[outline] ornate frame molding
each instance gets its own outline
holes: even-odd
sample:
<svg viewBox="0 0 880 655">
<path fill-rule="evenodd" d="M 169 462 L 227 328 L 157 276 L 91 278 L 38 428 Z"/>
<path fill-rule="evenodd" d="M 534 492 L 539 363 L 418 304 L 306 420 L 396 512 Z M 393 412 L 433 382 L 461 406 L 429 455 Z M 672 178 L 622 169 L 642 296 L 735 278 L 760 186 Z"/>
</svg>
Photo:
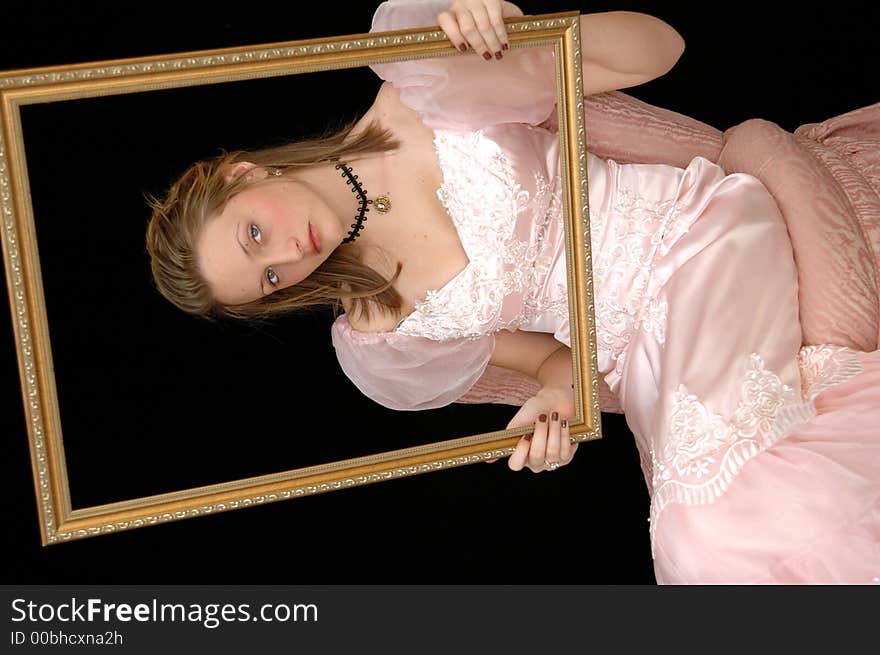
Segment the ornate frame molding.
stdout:
<svg viewBox="0 0 880 655">
<path fill-rule="evenodd" d="M 273 474 L 80 509 L 71 506 L 45 306 L 19 110 L 24 105 L 338 69 L 437 56 L 461 56 L 439 30 L 428 28 L 366 35 L 355 35 L 237 48 L 45 68 L 0 72 L 0 206 L 3 250 L 43 544 L 49 544 L 425 473 L 510 455 L 524 429 L 498 431 Z M 551 45 L 555 49 L 559 121 L 569 277 L 572 349 L 577 417 L 570 421 L 573 440 L 586 441 L 601 438 L 590 250 L 588 196 L 578 13 L 574 12 L 507 20 L 511 48 Z"/>
</svg>

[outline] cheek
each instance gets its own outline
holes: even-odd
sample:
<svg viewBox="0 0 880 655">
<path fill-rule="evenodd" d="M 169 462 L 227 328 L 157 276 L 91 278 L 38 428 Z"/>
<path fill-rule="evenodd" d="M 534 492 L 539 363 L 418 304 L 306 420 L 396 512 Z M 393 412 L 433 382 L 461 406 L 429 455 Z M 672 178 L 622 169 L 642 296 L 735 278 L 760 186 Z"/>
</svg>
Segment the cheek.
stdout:
<svg viewBox="0 0 880 655">
<path fill-rule="evenodd" d="M 298 203 L 295 196 L 291 197 L 287 197 L 275 198 L 271 203 L 267 203 L 262 209 L 262 214 L 261 219 L 269 228 L 289 227 L 296 224 L 300 217 L 302 212 L 302 205 Z"/>
</svg>

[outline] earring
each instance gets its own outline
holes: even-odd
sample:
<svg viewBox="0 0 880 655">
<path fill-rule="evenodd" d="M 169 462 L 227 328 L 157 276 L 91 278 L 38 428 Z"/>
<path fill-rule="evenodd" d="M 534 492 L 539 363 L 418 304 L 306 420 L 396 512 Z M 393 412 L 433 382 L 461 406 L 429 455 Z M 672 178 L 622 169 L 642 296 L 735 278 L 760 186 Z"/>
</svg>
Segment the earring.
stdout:
<svg viewBox="0 0 880 655">
<path fill-rule="evenodd" d="M 277 177 L 282 175 L 282 173 L 281 169 L 273 167 L 267 169 L 268 175 Z"/>
</svg>

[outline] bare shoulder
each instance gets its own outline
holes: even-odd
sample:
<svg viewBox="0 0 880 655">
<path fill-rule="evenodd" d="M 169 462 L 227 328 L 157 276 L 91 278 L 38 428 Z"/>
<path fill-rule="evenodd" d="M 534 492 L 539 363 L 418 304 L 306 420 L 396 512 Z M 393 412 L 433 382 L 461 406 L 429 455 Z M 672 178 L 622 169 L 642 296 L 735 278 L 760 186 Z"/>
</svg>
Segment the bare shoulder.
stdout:
<svg viewBox="0 0 880 655">
<path fill-rule="evenodd" d="M 396 328 L 399 322 L 398 317 L 376 311 L 371 311 L 369 318 L 365 318 L 362 313 L 354 308 L 348 299 L 343 299 L 342 302 L 349 325 L 355 330 L 360 332 L 375 333 L 391 332 Z"/>
<path fill-rule="evenodd" d="M 376 97 L 373 105 L 380 117 L 385 119 L 398 131 L 403 128 L 408 130 L 416 128 L 426 129 L 422 125 L 417 113 L 403 102 L 400 97 L 400 91 L 389 82 L 383 82 Z"/>
<path fill-rule="evenodd" d="M 381 85 L 367 114 L 375 119 L 381 119 L 395 113 L 400 103 L 399 94 L 392 84 L 384 81 Z"/>
<path fill-rule="evenodd" d="M 392 83 L 385 81 L 380 85 L 379 91 L 377 95 L 377 101 L 381 99 L 381 100 L 385 101 L 391 95 L 396 95 L 397 93 L 395 88 Z"/>
<path fill-rule="evenodd" d="M 381 104 L 385 106 L 390 104 L 395 105 L 400 104 L 399 92 L 392 83 L 385 81 L 381 85 L 376 97 L 376 103 Z"/>
<path fill-rule="evenodd" d="M 406 308 L 401 309 L 402 313 L 396 312 L 392 314 L 380 311 L 372 306 L 368 318 L 357 308 L 351 299 L 342 298 L 341 302 L 351 327 L 357 331 L 377 333 L 393 331 L 406 312 Z M 387 280 L 392 278 L 396 271 L 396 259 L 390 256 L 387 251 L 377 247 L 363 246 L 356 251 L 361 263 L 379 274 Z M 342 287 L 343 291 L 350 291 L 348 285 L 343 283 Z"/>
</svg>

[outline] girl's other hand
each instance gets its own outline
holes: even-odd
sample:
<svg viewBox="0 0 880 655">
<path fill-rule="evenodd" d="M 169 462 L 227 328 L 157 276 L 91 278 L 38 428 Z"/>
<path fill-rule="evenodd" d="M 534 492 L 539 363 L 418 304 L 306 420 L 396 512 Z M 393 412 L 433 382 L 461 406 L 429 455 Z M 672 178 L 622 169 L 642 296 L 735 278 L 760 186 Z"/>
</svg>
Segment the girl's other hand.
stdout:
<svg viewBox="0 0 880 655">
<path fill-rule="evenodd" d="M 566 416 L 574 412 L 571 393 L 552 391 L 545 388 L 526 402 L 506 427 L 511 428 L 534 424 L 534 433 L 525 435 L 520 439 L 508 461 L 509 467 L 516 472 L 525 467 L 536 473 L 554 469 L 568 464 L 574 457 L 578 444 L 571 442 Z"/>
<path fill-rule="evenodd" d="M 437 21 L 452 43 L 462 51 L 466 51 L 468 44 L 486 60 L 502 58 L 502 50 L 509 49 L 506 27 L 503 20 L 502 0 L 454 0 L 449 9 L 437 15 Z"/>
</svg>

